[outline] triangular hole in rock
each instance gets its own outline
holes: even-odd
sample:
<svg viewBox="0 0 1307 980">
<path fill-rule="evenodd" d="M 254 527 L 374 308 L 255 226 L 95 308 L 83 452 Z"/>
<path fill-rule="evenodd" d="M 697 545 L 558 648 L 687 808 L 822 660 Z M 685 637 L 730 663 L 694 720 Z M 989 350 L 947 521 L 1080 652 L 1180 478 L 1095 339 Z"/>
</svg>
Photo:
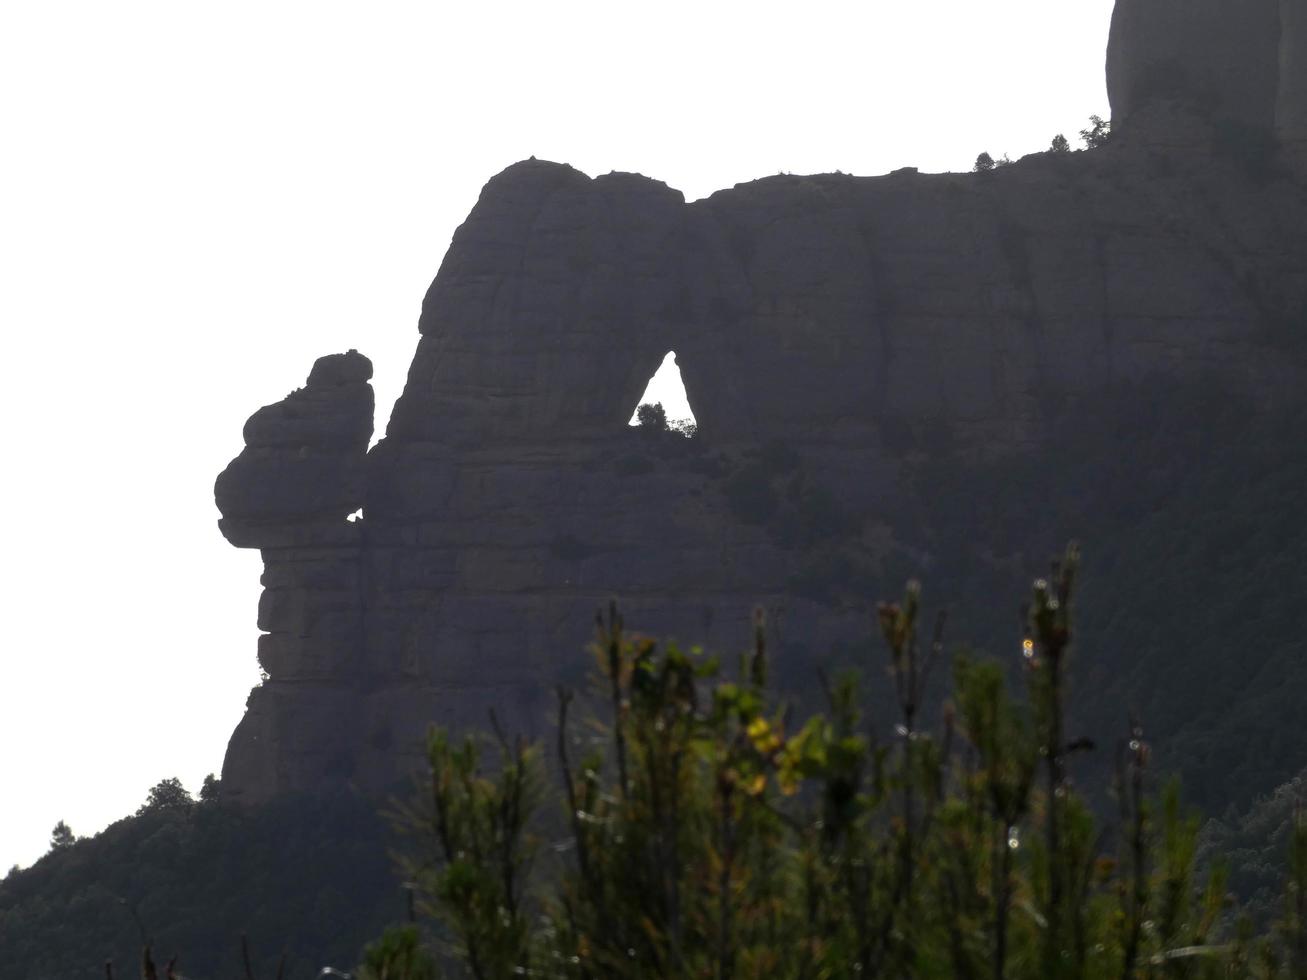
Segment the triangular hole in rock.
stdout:
<svg viewBox="0 0 1307 980">
<path fill-rule="evenodd" d="M 646 404 L 662 404 L 669 427 L 690 434 L 694 433 L 695 419 L 690 407 L 674 351 L 668 351 L 660 366 L 650 380 L 629 421 L 630 427 L 639 425 L 639 406 Z"/>
</svg>

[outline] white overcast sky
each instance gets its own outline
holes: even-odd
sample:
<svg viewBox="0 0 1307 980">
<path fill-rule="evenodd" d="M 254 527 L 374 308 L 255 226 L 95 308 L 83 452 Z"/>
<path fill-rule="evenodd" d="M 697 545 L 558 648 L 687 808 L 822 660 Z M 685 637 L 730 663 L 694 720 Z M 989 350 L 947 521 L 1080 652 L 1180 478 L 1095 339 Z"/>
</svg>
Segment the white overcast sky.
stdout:
<svg viewBox="0 0 1307 980">
<path fill-rule="evenodd" d="M 664 180 L 691 198 L 776 172 L 879 174 L 909 164 L 925 171 L 967 170 L 980 150 L 1017 157 L 1082 128 L 1089 113 L 1109 114 L 1102 72 L 1112 0 L 941 0 L 762 2 L 341 3 L 17 0 L 0 4 L 0 320 L 4 333 L 4 546 L 0 679 L 0 870 L 39 858 L 58 819 L 84 835 L 133 810 L 157 780 L 176 774 L 193 790 L 220 762 L 257 672 L 255 653 L 259 555 L 227 546 L 215 527 L 212 480 L 241 446 L 241 426 L 252 411 L 301 385 L 317 355 L 358 347 L 375 363 L 379 430 L 401 386 L 415 342 L 419 304 L 453 233 L 492 174 L 529 155 L 569 163 L 592 175 L 628 169 Z"/>
</svg>

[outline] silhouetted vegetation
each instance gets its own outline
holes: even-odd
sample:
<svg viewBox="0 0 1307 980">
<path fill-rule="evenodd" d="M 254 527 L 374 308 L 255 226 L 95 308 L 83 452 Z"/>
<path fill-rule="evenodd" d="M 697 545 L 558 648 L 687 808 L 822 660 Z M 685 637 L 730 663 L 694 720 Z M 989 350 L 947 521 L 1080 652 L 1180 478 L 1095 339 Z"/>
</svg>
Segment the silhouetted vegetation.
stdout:
<svg viewBox="0 0 1307 980">
<path fill-rule="evenodd" d="M 1106 144 L 1111 134 L 1111 122 L 1093 114 L 1090 118 L 1090 125 L 1078 133 L 1086 149 L 1093 149 Z M 994 157 L 986 150 L 978 155 L 973 166 L 973 173 L 988 173 L 1011 164 L 1015 162 L 1005 153 L 1000 159 Z M 1052 139 L 1049 150 L 1056 155 L 1070 154 L 1071 150 L 1070 142 L 1064 134 L 1059 133 Z"/>
<path fill-rule="evenodd" d="M 1295 596 L 1307 594 L 1302 404 L 1278 402 L 1272 410 L 1202 389 L 1122 388 L 1085 413 L 1069 398 L 1046 421 L 1052 435 L 1036 453 L 969 460 L 966 433 L 886 425 L 885 445 L 902 466 L 902 493 L 877 495 L 870 517 L 816 483 L 803 452 L 778 442 L 745 452 L 708 449 L 668 433 L 641 445 L 639 459 L 678 455 L 723 494 L 725 507 L 767 509 L 762 527 L 793 552 L 793 593 L 847 612 L 878 616 L 868 597 L 927 567 L 934 594 L 946 597 L 959 631 L 983 647 L 1012 651 L 998 667 L 974 654 L 953 661 L 947 697 L 936 693 L 948 674 L 930 628 L 915 682 L 870 683 L 856 696 L 844 680 L 820 685 L 830 694 L 821 717 L 812 702 L 781 704 L 824 651 L 749 659 L 743 672 L 722 671 L 700 656 L 658 647 L 613 628 L 601 634 L 602 665 L 619 635 L 617 711 L 603 734 L 568 723 L 566 767 L 553 743 L 542 749 L 581 806 L 561 805 L 539 750 L 500 739 L 446 742 L 435 758 L 452 775 L 447 800 L 452 854 L 477 844 L 496 872 L 495 892 L 475 867 L 461 879 L 434 878 L 450 870 L 440 852 L 420 877 L 425 910 L 444 924 L 389 933 L 367 954 L 372 976 L 427 976 L 424 946 L 444 968 L 449 949 L 475 941 L 500 965 L 525 951 L 538 975 L 680 976 L 722 970 L 737 976 L 841 975 L 839 956 L 879 966 L 882 976 L 992 976 L 1001 937 L 1006 976 L 1292 976 L 1307 894 L 1307 857 L 1286 866 L 1286 854 L 1307 854 L 1296 817 L 1301 785 L 1286 786 L 1241 815 L 1226 804 L 1269 792 L 1307 760 L 1307 731 L 1292 721 L 1307 679 Z M 0 883 L 0 977 L 83 977 L 105 959 L 136 963 L 144 933 L 191 977 L 239 975 L 240 933 L 247 932 L 257 974 L 271 976 L 284 946 L 290 977 L 357 962 L 363 943 L 406 915 L 384 838 L 368 807 L 355 799 L 282 801 L 246 812 L 225 806 L 217 779 L 207 780 L 196 803 L 175 779 L 152 789 L 139 814 L 90 839 L 64 841 L 30 870 L 14 870 Z M 1037 546 L 1070 525 L 1112 548 L 1091 550 L 1076 592 L 1083 624 L 1060 698 L 1041 686 L 1056 659 L 1031 637 L 1043 675 L 1016 653 L 1011 605 L 994 601 L 1032 565 Z M 859 644 L 833 658 L 912 678 L 909 662 Z M 1186 797 L 1222 816 L 1202 831 L 1158 772 L 1183 772 Z M 1066 792 L 1050 815 L 1049 745 L 1062 745 Z M 865 545 L 870 519 L 914 533 L 875 552 Z M 1071 965 L 1049 974 L 1048 929 L 1057 928 Z M 583 554 L 583 541 L 563 534 L 550 545 L 558 556 Z M 510 889 L 516 913 L 480 920 Z M 617 766 L 617 732 L 623 733 L 627 796 Z M 612 704 L 612 670 L 592 704 Z M 1063 704 L 1064 738 L 1054 738 L 1053 704 Z M 767 681 L 753 694 L 750 666 L 756 659 Z M 461 924 L 449 903 L 476 898 Z M 1248 898 L 1246 922 L 1226 895 Z M 722 894 L 732 897 L 722 946 Z M 557 970 L 544 955 L 577 956 Z M 672 829 L 667 793 L 684 823 Z M 775 751 L 762 751 L 757 738 L 775 737 Z M 904 789 L 911 791 L 911 820 L 905 820 Z M 1057 821 L 1058 843 L 1050 844 L 1050 820 Z"/>
<path fill-rule="evenodd" d="M 287 798 L 255 808 L 237 808 L 214 802 L 150 808 L 99 833 L 53 850 L 30 868 L 10 871 L 0 884 L 0 977 L 4 980 L 70 980 L 104 975 L 103 963 L 112 959 L 119 979 L 139 976 L 142 946 L 149 942 L 162 962 L 178 954 L 178 973 L 198 979 L 244 976 L 241 935 L 245 935 L 254 975 L 274 978 L 281 955 L 286 953 L 286 977 L 310 978 L 327 964 L 348 970 L 367 940 L 404 915 L 404 897 L 387 856 L 388 832 L 373 803 L 344 795 L 325 799 Z"/>
<path fill-rule="evenodd" d="M 0 976 L 74 977 L 107 958 L 131 964 L 141 945 L 183 954 L 187 976 L 234 974 L 247 954 L 256 973 L 271 975 L 286 949 L 289 977 L 354 962 L 371 934 L 358 977 L 758 977 L 1297 977 L 1307 930 L 1307 831 L 1290 788 L 1241 818 L 1232 814 L 1200 836 L 1198 818 L 1182 806 L 1177 784 L 1158 775 L 1141 720 L 1132 720 L 1110 744 L 1087 741 L 1068 678 L 1087 674 L 1076 621 L 1081 556 L 1072 548 L 1032 590 L 1023 618 L 1026 640 L 1001 664 L 946 645 L 943 617 L 927 618 L 918 586 L 875 610 L 882 650 L 863 672 L 889 668 L 893 733 L 855 677 L 822 678 L 828 709 L 810 716 L 775 696 L 764 624 L 736 668 L 626 632 L 615 610 L 597 624 L 598 685 L 584 701 L 560 689 L 558 739 L 542 746 L 507 737 L 432 735 L 427 749 L 433 778 L 406 816 L 412 835 L 405 869 L 423 925 L 380 930 L 406 916 L 395 877 L 385 871 L 385 837 L 366 805 L 354 800 L 286 800 L 248 812 L 223 806 L 216 778 L 195 803 L 175 779 L 156 784 L 141 812 L 90 840 L 66 841 L 31 869 L 12 872 L 0 886 Z M 802 456 L 780 443 L 758 449 L 748 464 L 785 485 L 804 476 Z M 952 685 L 941 709 L 926 693 L 950 660 Z M 1228 894 L 1241 881 L 1254 900 L 1244 915 Z"/>
<path fill-rule="evenodd" d="M 1086 149 L 1094 149 L 1105 145 L 1111 136 L 1111 121 L 1092 114 L 1089 118 L 1089 126 L 1078 133 Z"/>
<path fill-rule="evenodd" d="M 1081 758 L 1097 747 L 1077 736 L 1066 685 L 1074 647 L 1079 554 L 1073 546 L 1032 589 L 1018 661 L 1026 695 L 1015 697 L 1000 665 L 957 653 L 950 700 L 934 725 L 923 723 L 927 680 L 945 661 L 944 618 L 925 619 L 919 586 L 911 582 L 901 602 L 876 607 L 897 717 L 892 741 L 877 739 L 855 678 L 827 682 L 828 711 L 800 720 L 771 694 L 765 631 L 760 617 L 753 648 L 728 672 L 713 659 L 627 633 L 614 608 L 598 621 L 593 651 L 600 673 L 589 704 L 604 706 L 605 725 L 573 720 L 574 694 L 560 688 L 555 763 L 560 790 L 548 791 L 543 746 L 509 738 L 497 728 L 491 739 L 431 732 L 429 788 L 405 816 L 416 846 L 405 862 L 423 917 L 438 924 L 436 956 L 422 956 L 414 929 L 391 931 L 369 951 L 369 975 L 430 977 L 439 959 L 457 974 L 487 980 L 522 975 L 562 977 L 1159 977 L 1299 977 L 1307 966 L 1307 824 L 1295 814 L 1288 832 L 1287 904 L 1275 927 L 1260 934 L 1230 908 L 1223 865 L 1197 866 L 1198 820 L 1184 811 L 1176 784 L 1156 778 L 1139 721 L 1124 728 L 1114 753 L 1115 820 L 1099 822 L 1077 787 Z"/>
<path fill-rule="evenodd" d="M 636 412 L 637 424 L 639 428 L 661 432 L 668 430 L 668 421 L 666 412 L 660 401 L 656 403 L 643 403 L 638 406 Z"/>
<path fill-rule="evenodd" d="M 1014 162 L 1006 153 L 1000 158 L 995 158 L 987 152 L 982 152 L 977 158 L 973 167 L 973 172 L 978 173 L 987 173 L 1010 165 Z"/>
<path fill-rule="evenodd" d="M 147 799 L 135 813 L 139 816 L 151 810 L 176 809 L 186 809 L 196 802 L 177 777 L 171 777 L 161 781 L 150 789 Z"/>
<path fill-rule="evenodd" d="M 71 846 L 75 841 L 75 836 L 67 824 L 61 819 L 52 830 L 50 845 L 51 851 L 57 851 Z"/>
<path fill-rule="evenodd" d="M 370 944 L 365 951 L 362 964 L 354 974 L 359 980 L 437 980 L 441 973 L 432 957 L 423 946 L 419 930 L 414 926 L 397 926 L 389 928 L 377 941 Z"/>
<path fill-rule="evenodd" d="M 216 802 L 220 794 L 221 781 L 212 772 L 204 777 L 199 796 L 200 802 Z"/>
<path fill-rule="evenodd" d="M 658 433 L 673 433 L 688 440 L 697 436 L 698 429 L 696 423 L 691 419 L 669 419 L 661 402 L 643 403 L 638 406 L 636 412 L 636 427 L 643 432 Z"/>
</svg>

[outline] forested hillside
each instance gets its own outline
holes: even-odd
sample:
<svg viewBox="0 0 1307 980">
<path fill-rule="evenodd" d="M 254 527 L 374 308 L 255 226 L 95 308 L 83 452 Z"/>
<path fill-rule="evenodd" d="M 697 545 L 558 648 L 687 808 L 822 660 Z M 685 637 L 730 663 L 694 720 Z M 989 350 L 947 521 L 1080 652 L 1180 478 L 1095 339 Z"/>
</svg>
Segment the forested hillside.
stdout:
<svg viewBox="0 0 1307 980">
<path fill-rule="evenodd" d="M 272 977 L 284 952 L 288 977 L 313 977 L 322 966 L 352 967 L 365 941 L 385 925 L 403 919 L 407 903 L 389 858 L 386 826 L 371 803 L 346 795 L 315 799 L 289 798 L 249 811 L 213 801 L 158 808 L 119 821 L 97 835 L 59 847 L 27 869 L 11 871 L 0 883 L 0 978 L 10 980 L 66 980 L 104 976 L 104 961 L 113 960 L 117 978 L 137 977 L 143 940 L 151 941 L 161 964 L 176 953 L 179 972 L 188 977 L 211 978 L 243 975 L 241 936 L 246 936 L 256 976 Z"/>
</svg>

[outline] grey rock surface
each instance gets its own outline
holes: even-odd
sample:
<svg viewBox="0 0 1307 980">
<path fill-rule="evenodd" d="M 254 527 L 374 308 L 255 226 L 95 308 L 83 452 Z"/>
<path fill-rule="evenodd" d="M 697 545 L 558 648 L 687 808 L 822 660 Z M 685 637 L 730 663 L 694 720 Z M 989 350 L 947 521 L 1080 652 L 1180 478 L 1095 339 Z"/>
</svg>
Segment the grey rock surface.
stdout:
<svg viewBox="0 0 1307 980">
<path fill-rule="evenodd" d="M 1107 65 L 1108 88 L 1115 122 L 1125 123 L 1140 108 L 1155 98 L 1185 101 L 1218 119 L 1232 120 L 1266 131 L 1274 126 L 1280 74 L 1280 0 L 1118 0 L 1113 15 Z"/>
<path fill-rule="evenodd" d="M 280 402 L 262 408 L 249 418 L 243 432 L 246 448 L 218 477 L 215 488 L 216 503 L 223 515 L 222 532 L 237 546 L 258 546 L 265 540 L 281 542 L 290 528 L 330 527 L 329 537 L 337 532 L 336 525 L 362 504 L 364 493 L 364 464 L 373 426 L 374 396 L 369 383 L 373 367 L 366 357 L 353 350 L 345 354 L 324 356 L 316 362 L 305 387 L 295 390 Z"/>
<path fill-rule="evenodd" d="M 1163 135 L 1152 125 L 1139 123 L 1144 110 L 1160 102 L 1179 106 L 1222 127 L 1236 126 L 1231 135 L 1246 138 L 1255 133 L 1277 134 L 1295 166 L 1301 166 L 1302 143 L 1307 139 L 1307 5 L 1300 0 L 1118 0 L 1113 15 L 1107 59 L 1107 82 L 1115 126 L 1145 140 Z"/>
<path fill-rule="evenodd" d="M 223 793 L 249 802 L 342 781 L 381 793 L 417 764 L 426 725 L 484 725 L 489 708 L 528 734 L 548 731 L 555 682 L 579 683 L 592 614 L 615 593 L 634 627 L 727 652 L 746 642 L 754 605 L 768 609 L 781 674 L 810 675 L 819 650 L 862 648 L 872 601 L 896 590 L 899 571 L 965 563 L 1006 584 L 1030 567 L 1013 554 L 942 555 L 932 530 L 950 515 L 914 516 L 930 466 L 977 467 L 1033 458 L 1070 426 L 1111 408 L 1112 393 L 1193 388 L 1265 408 L 1302 389 L 1307 368 L 1275 338 L 1307 305 L 1307 189 L 1281 174 L 1255 178 L 1221 154 L 1124 137 L 1095 152 L 1035 155 L 986 175 L 772 176 L 689 203 L 667 185 L 630 173 L 591 178 L 567 166 L 534 160 L 513 165 L 490 181 L 451 246 L 423 304 L 418 348 L 384 438 L 372 448 L 371 364 L 355 352 L 319 360 L 305 387 L 247 422 L 245 451 L 217 479 L 222 531 L 233 544 L 263 550 L 259 658 L 268 679 L 254 690 L 223 765 Z M 1197 93 L 1219 93 L 1219 110 L 1253 126 L 1301 118 L 1299 56 L 1268 33 L 1276 4 L 1255 0 L 1236 24 L 1229 3 L 1204 0 L 1186 32 L 1167 32 L 1180 4 L 1121 0 L 1109 60 L 1114 106 L 1141 126 L 1198 126 L 1144 102 L 1150 71 L 1177 62 Z M 674 349 L 700 433 L 695 441 L 626 427 L 651 373 Z"/>
<path fill-rule="evenodd" d="M 1300 0 L 1281 0 L 1280 9 L 1281 34 L 1279 59 L 1280 79 L 1276 118 L 1279 138 L 1293 159 L 1300 172 L 1307 173 L 1307 4 Z"/>
</svg>

